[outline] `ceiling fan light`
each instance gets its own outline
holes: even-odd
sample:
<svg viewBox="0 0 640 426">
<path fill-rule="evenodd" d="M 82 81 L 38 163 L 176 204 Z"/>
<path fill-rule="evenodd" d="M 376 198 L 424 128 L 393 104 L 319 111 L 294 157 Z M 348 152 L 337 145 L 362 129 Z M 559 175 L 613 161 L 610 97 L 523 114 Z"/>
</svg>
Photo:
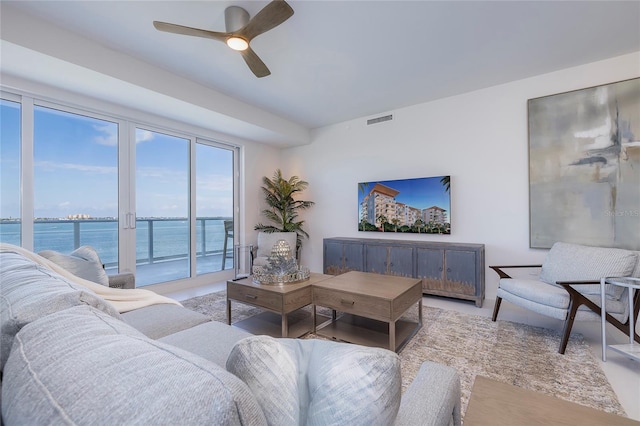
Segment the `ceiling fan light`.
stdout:
<svg viewBox="0 0 640 426">
<path fill-rule="evenodd" d="M 231 37 L 227 39 L 226 43 L 230 48 L 238 51 L 242 51 L 247 49 L 249 45 L 247 41 L 242 38 L 238 37 Z"/>
</svg>

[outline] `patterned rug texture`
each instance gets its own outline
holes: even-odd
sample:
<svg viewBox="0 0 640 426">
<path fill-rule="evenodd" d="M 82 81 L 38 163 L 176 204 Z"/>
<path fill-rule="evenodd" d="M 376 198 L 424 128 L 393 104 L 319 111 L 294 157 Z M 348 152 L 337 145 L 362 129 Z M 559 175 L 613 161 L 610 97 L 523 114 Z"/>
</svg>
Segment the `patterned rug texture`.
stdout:
<svg viewBox="0 0 640 426">
<path fill-rule="evenodd" d="M 458 371 L 461 380 L 462 402 L 462 413 L 465 413 L 475 376 L 479 375 L 604 411 L 627 416 L 600 366 L 581 335 L 572 334 L 564 356 L 557 352 L 560 339 L 560 332 L 507 321 L 492 322 L 489 318 L 465 314 L 454 311 L 424 306 L 423 311 L 423 326 L 400 353 L 402 368 L 403 390 L 411 383 L 423 361 L 429 360 L 453 367 Z M 185 307 L 209 316 L 215 321 L 226 322 L 226 293 L 222 291 L 182 301 Z M 240 303 L 232 303 L 233 323 L 263 311 Z M 407 313 L 407 319 L 416 320 L 417 308 Z M 309 315 L 308 308 L 303 308 L 298 314 Z M 307 335 L 311 339 L 317 336 Z"/>
</svg>

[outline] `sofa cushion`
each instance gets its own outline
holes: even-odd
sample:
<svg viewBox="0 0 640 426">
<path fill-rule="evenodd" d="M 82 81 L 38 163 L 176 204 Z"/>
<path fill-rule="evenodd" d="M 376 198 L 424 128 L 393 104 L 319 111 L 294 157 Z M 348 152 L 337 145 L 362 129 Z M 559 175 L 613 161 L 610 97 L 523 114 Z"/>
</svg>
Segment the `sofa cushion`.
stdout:
<svg viewBox="0 0 640 426">
<path fill-rule="evenodd" d="M 152 339 L 157 339 L 195 326 L 210 321 L 210 318 L 198 312 L 192 311 L 181 306 L 170 304 L 156 304 L 127 312 L 121 314 L 123 320 L 130 325 Z"/>
<path fill-rule="evenodd" d="M 0 372 L 8 358 L 14 337 L 19 330 L 27 324 L 49 314 L 79 305 L 90 305 L 118 319 L 120 315 L 113 305 L 98 296 L 89 289 L 69 281 L 52 271 L 35 263 L 16 253 L 2 252 L 0 256 L 0 323 Z"/>
<path fill-rule="evenodd" d="M 232 349 L 237 342 L 253 335 L 239 328 L 215 321 L 210 321 L 166 336 L 157 340 L 183 349 L 200 356 L 221 366 L 225 367 L 227 359 Z"/>
<path fill-rule="evenodd" d="M 627 250 L 611 248 L 594 247 L 558 242 L 553 245 L 543 262 L 540 279 L 549 284 L 554 284 L 558 281 L 599 280 L 604 277 L 620 277 L 629 276 L 633 273 L 638 261 L 636 253 Z M 600 285 L 575 285 L 574 288 L 584 294 L 600 294 Z M 615 299 L 619 299 L 625 288 L 616 286 L 606 286 L 606 294 Z"/>
<path fill-rule="evenodd" d="M 215 364 L 182 350 L 150 339 L 126 324 L 90 307 L 79 306 L 47 316 L 24 327 L 17 336 L 3 375 L 2 413 L 5 424 L 207 424 L 260 425 L 266 423 L 260 408 L 250 391 L 242 381 Z"/>
<path fill-rule="evenodd" d="M 400 362 L 397 354 L 388 350 L 314 339 L 305 340 L 293 339 L 276 339 L 266 336 L 254 336 L 242 340 L 235 345 L 227 361 L 227 369 L 243 380 L 253 392 L 261 406 L 269 424 L 278 425 L 300 425 L 393 424 L 400 405 L 401 389 Z"/>
<path fill-rule="evenodd" d="M 101 262 L 98 254 L 94 248 L 89 246 L 82 246 L 77 249 L 68 255 L 51 250 L 40 251 L 38 255 L 48 259 L 62 267 L 73 274 L 81 278 L 107 286 L 109 286 L 109 280 Z"/>
</svg>

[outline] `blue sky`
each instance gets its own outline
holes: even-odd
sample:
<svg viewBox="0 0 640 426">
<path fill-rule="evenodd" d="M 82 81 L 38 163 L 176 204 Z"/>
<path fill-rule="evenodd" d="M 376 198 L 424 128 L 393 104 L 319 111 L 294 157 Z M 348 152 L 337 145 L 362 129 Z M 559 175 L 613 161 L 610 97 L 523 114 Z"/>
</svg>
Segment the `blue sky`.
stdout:
<svg viewBox="0 0 640 426">
<path fill-rule="evenodd" d="M 34 107 L 34 189 L 35 217 L 65 217 L 71 214 L 88 214 L 93 217 L 115 217 L 118 213 L 118 123 L 111 122 L 41 107 Z M 140 129 L 136 129 L 136 212 L 138 216 L 153 217 L 186 217 L 188 213 L 188 180 L 189 140 Z M 196 153 L 197 216 L 232 216 L 233 196 L 232 151 L 197 144 Z M 19 112 L 14 103 L 2 101 L 1 112 L 0 156 L 2 187 L 0 217 L 19 217 L 19 196 L 20 192 L 19 167 L 20 145 Z"/>
<path fill-rule="evenodd" d="M 395 197 L 396 201 L 400 202 L 419 209 L 423 209 L 435 206 L 445 209 L 450 215 L 450 196 L 441 182 L 442 176 L 430 177 L 411 179 L 396 180 L 369 182 L 362 183 L 366 185 L 364 193 L 358 190 L 358 209 L 364 198 L 377 183 L 381 184 L 399 191 L 399 194 Z"/>
</svg>

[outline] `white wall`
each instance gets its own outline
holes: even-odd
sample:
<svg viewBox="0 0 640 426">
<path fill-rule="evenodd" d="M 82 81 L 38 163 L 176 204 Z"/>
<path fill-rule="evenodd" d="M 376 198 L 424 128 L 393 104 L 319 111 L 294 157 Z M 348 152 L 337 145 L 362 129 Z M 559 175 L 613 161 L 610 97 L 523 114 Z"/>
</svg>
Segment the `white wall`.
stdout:
<svg viewBox="0 0 640 426">
<path fill-rule="evenodd" d="M 379 114 L 393 113 L 393 121 L 367 126 L 365 117 L 318 129 L 314 132 L 312 144 L 283 150 L 282 162 L 284 175 L 297 175 L 311 184 L 302 198 L 316 202 L 315 206 L 303 215 L 311 238 L 303 244 L 302 263 L 315 272 L 322 272 L 322 239 L 328 237 L 393 238 L 415 240 L 478 243 L 485 243 L 486 265 L 534 263 L 541 263 L 547 251 L 529 248 L 527 99 L 603 84 L 640 76 L 640 52 L 627 55 L 393 111 Z M 451 175 L 451 215 L 452 232 L 449 236 L 357 232 L 357 182 Z M 486 299 L 494 299 L 497 287 L 497 275 L 486 267 Z"/>
</svg>

